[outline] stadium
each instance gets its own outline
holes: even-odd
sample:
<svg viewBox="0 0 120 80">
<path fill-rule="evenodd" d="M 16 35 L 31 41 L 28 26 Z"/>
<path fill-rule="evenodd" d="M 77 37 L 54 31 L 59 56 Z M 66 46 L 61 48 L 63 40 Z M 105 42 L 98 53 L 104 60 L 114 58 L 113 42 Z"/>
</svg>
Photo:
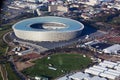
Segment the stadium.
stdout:
<svg viewBox="0 0 120 80">
<path fill-rule="evenodd" d="M 67 18 L 57 17 L 51 16 L 48 16 L 44 17 L 38 17 L 26 19 L 21 21 L 17 23 L 12 26 L 14 32 L 16 36 L 17 37 L 24 40 L 35 41 L 41 42 L 42 41 L 52 41 L 50 42 L 56 41 L 54 42 L 63 41 L 70 40 L 75 38 L 79 36 L 80 36 L 81 33 L 84 28 L 84 25 L 81 23 L 77 21 Z"/>
</svg>

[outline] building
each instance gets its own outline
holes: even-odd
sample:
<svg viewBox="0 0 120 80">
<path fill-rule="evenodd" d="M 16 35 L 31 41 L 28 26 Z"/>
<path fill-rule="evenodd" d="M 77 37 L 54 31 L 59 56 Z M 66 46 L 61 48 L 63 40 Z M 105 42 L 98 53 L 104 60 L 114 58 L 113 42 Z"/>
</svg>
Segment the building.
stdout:
<svg viewBox="0 0 120 80">
<path fill-rule="evenodd" d="M 48 12 L 52 12 L 57 11 L 57 5 L 52 5 L 48 6 Z"/>
<path fill-rule="evenodd" d="M 12 26 L 14 32 L 16 36 L 17 37 L 24 40 L 35 41 L 39 41 L 37 42 L 44 41 L 52 41 L 50 42 L 57 41 L 55 42 L 60 41 L 64 41 L 73 39 L 79 36 L 80 36 L 81 33 L 84 27 L 85 26 L 81 23 L 77 21 L 71 19 L 59 17 L 47 16 L 45 17 L 39 17 L 27 19 L 21 21 L 17 23 Z"/>
<path fill-rule="evenodd" d="M 78 3 L 80 3 L 90 5 L 94 6 L 95 5 L 99 4 L 101 2 L 98 0 L 84 0 Z"/>
<path fill-rule="evenodd" d="M 58 11 L 67 12 L 68 12 L 68 7 L 66 6 L 58 6 L 57 9 Z"/>
<path fill-rule="evenodd" d="M 103 50 L 104 53 L 108 53 L 115 54 L 119 54 L 120 49 L 120 45 L 119 44 L 115 44 L 111 46 L 104 49 Z"/>
<path fill-rule="evenodd" d="M 93 40 L 95 41 L 86 42 L 84 45 L 90 49 L 90 50 L 95 51 L 100 53 L 105 52 L 103 50 L 113 45 L 110 44 L 101 42 L 97 40 Z"/>
<path fill-rule="evenodd" d="M 107 79 L 99 77 L 100 76 L 96 76 L 90 77 L 90 75 L 86 73 L 78 72 L 68 77 L 71 78 L 68 80 L 107 80 Z"/>
<path fill-rule="evenodd" d="M 103 43 L 99 43 L 101 42 L 94 44 L 90 45 L 90 49 L 94 51 L 96 51 L 100 53 L 103 52 L 104 49 L 110 47 L 111 45 L 112 44 Z"/>
<path fill-rule="evenodd" d="M 56 80 L 107 80 L 107 79 L 99 77 L 100 76 L 90 76 L 89 74 L 81 72 L 77 72 L 69 76 L 65 76 L 58 79 Z"/>
<path fill-rule="evenodd" d="M 76 72 L 72 74 L 68 74 L 63 77 L 62 77 L 58 79 L 55 80 L 120 80 L 120 62 L 114 62 L 103 60 L 105 61 L 98 63 L 100 64 L 95 65 L 84 70 L 84 72 Z"/>
<path fill-rule="evenodd" d="M 87 20 L 91 18 L 91 15 L 88 13 L 82 13 L 81 16 L 82 18 Z"/>
<path fill-rule="evenodd" d="M 100 3 L 100 1 L 98 0 L 89 0 L 89 3 L 87 4 L 92 5 L 96 5 Z"/>
<path fill-rule="evenodd" d="M 49 5 L 48 8 L 48 12 L 60 11 L 64 12 L 68 12 L 68 7 L 67 6 L 57 5 Z"/>
<path fill-rule="evenodd" d="M 87 69 L 86 68 L 84 72 L 87 73 L 91 74 L 92 75 L 99 76 L 105 78 L 107 78 L 107 80 L 119 80 L 120 78 L 120 70 L 119 72 L 120 67 L 120 63 L 108 61 L 104 60 L 104 61 L 99 63 L 98 65 L 94 65 L 94 66 Z M 98 80 L 97 78 L 96 80 Z"/>
<path fill-rule="evenodd" d="M 47 0 L 23 0 L 23 1 L 35 3 L 45 1 Z"/>
<path fill-rule="evenodd" d="M 111 46 L 111 44 L 103 43 L 96 43 L 98 44 L 94 44 L 90 46 L 99 50 L 102 50 L 110 46 Z"/>
</svg>

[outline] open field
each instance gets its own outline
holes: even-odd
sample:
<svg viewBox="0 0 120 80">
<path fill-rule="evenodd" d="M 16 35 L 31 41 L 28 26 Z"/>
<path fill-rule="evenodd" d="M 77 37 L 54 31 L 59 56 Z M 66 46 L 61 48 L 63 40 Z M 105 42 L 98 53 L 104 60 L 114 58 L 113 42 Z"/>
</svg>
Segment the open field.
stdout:
<svg viewBox="0 0 120 80">
<path fill-rule="evenodd" d="M 5 64 L 8 75 L 8 80 L 20 80 L 12 69 L 10 65 L 10 63 L 7 63 Z"/>
<path fill-rule="evenodd" d="M 1 65 L 0 66 L 0 80 L 3 80 L 2 76 Z"/>
<path fill-rule="evenodd" d="M 2 80 L 2 76 L 0 72 L 0 80 Z"/>
<path fill-rule="evenodd" d="M 10 31 L 11 31 L 11 25 L 7 25 L 5 26 L 1 26 L 0 29 L 1 27 L 0 34 L 0 55 L 4 53 L 5 53 L 7 46 L 7 45 L 3 40 L 2 38 L 4 34 Z"/>
<path fill-rule="evenodd" d="M 9 25 L 9 24 L 4 26 L 0 26 L 1 30 L 0 28 L 0 56 L 4 55 L 6 51 L 6 50 L 8 47 L 8 46 L 3 40 L 3 35 L 8 32 L 12 30 L 11 28 L 11 24 Z M 13 71 L 9 63 L 5 63 L 4 65 L 6 66 L 2 67 L 3 72 L 2 70 L 3 74 L 5 74 L 5 72 L 4 68 L 6 68 L 6 69 L 8 76 L 7 75 L 8 79 L 9 80 L 20 80 L 17 76 Z M 2 80 L 1 78 L 0 80 Z M 5 80 L 7 80 L 6 78 Z"/>
<path fill-rule="evenodd" d="M 6 70 L 5 65 L 0 65 L 1 75 L 2 76 L 5 78 L 2 80 L 8 80 L 7 75 L 7 74 Z"/>
<path fill-rule="evenodd" d="M 78 70 L 80 70 L 86 68 L 91 62 L 90 58 L 86 57 L 81 56 L 83 55 L 77 54 L 68 54 L 58 53 L 60 54 L 55 54 L 48 57 L 47 57 L 34 61 L 35 65 L 31 67 L 24 70 L 23 71 L 24 74 L 32 76 L 44 76 L 48 77 L 52 79 L 56 78 L 64 74 L 66 74 L 73 71 Z M 51 69 L 47 68 L 50 67 L 51 64 L 51 67 L 56 68 L 56 70 Z"/>
</svg>

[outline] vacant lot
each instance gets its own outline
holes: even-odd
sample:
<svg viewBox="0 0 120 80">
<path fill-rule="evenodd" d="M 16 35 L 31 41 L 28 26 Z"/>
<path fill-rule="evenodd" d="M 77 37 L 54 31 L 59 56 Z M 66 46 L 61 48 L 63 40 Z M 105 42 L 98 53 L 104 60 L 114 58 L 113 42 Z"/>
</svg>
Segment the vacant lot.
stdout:
<svg viewBox="0 0 120 80">
<path fill-rule="evenodd" d="M 71 54 L 63 53 L 65 54 L 61 53 L 57 53 L 59 54 L 50 55 L 52 56 L 47 57 L 37 60 L 33 63 L 35 63 L 35 65 L 29 68 L 24 70 L 23 73 L 27 75 L 34 76 L 45 76 L 53 79 L 60 76 L 64 74 L 66 74 L 72 71 L 76 70 L 80 70 L 88 66 L 91 62 L 90 58 L 86 57 L 81 56 L 83 55 L 77 54 Z M 57 70 L 49 69 L 50 66 L 55 69 Z"/>
</svg>

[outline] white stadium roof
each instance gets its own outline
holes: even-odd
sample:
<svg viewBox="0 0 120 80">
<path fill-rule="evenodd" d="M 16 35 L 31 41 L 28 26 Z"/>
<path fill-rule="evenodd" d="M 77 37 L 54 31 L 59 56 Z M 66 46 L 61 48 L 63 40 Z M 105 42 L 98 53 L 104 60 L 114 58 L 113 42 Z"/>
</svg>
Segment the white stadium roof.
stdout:
<svg viewBox="0 0 120 80">
<path fill-rule="evenodd" d="M 13 25 L 12 27 L 16 37 L 24 40 L 37 41 L 52 41 L 50 42 L 55 41 L 64 41 L 73 39 L 79 37 L 81 33 L 84 28 L 84 25 L 81 23 L 75 20 L 74 20 L 67 18 L 60 17 L 50 16 L 47 16 L 43 17 L 38 17 L 26 19 L 19 22 Z"/>
<path fill-rule="evenodd" d="M 35 29 L 30 27 L 30 25 L 38 23 L 58 23 L 65 24 L 67 27 L 66 28 L 57 30 L 58 31 L 64 32 L 65 30 L 65 32 L 68 31 L 73 31 L 82 30 L 84 27 L 85 26 L 81 23 L 75 20 L 73 20 L 68 18 L 58 17 L 50 16 L 47 16 L 43 17 L 38 17 L 26 19 L 19 22 L 13 25 L 13 29 L 21 30 L 30 31 L 57 31 L 55 30 L 38 29 Z"/>
</svg>

